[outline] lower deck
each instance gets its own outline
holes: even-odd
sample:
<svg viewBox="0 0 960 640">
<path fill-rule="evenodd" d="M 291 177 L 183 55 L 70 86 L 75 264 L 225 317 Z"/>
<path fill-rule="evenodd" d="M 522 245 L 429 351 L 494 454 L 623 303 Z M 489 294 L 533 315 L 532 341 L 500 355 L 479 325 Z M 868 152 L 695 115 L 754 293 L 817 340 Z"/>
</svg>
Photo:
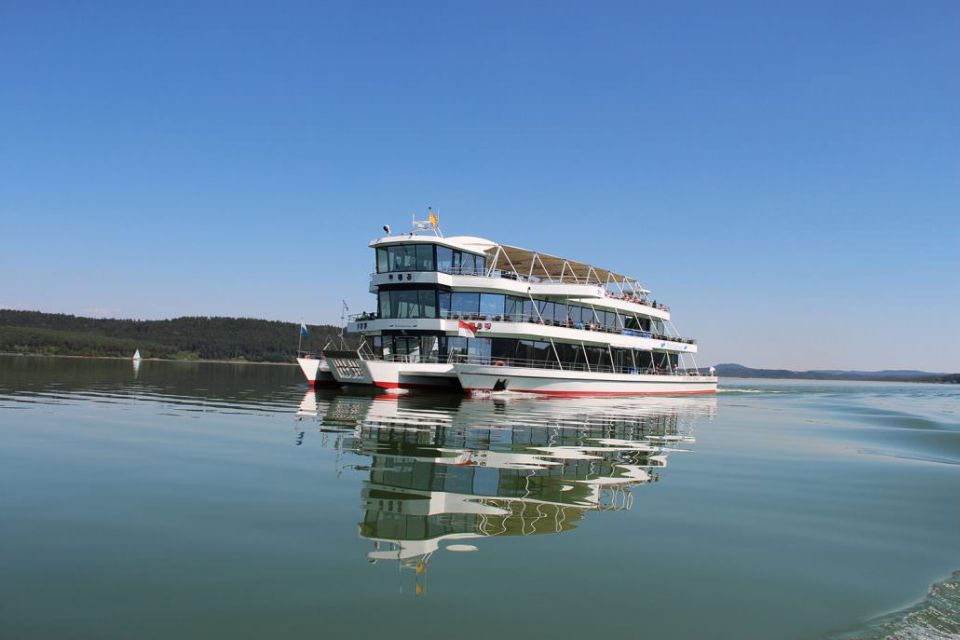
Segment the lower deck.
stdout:
<svg viewBox="0 0 960 640">
<path fill-rule="evenodd" d="M 577 368 L 570 367 L 562 368 L 556 363 L 551 366 L 513 359 L 508 361 L 463 356 L 447 362 L 423 362 L 407 357 L 378 358 L 361 355 L 355 352 L 331 352 L 325 356 L 332 375 L 338 383 L 350 386 L 370 386 L 392 392 L 420 389 L 425 390 L 476 393 L 503 391 L 552 395 L 682 395 L 716 392 L 717 378 L 694 369 L 651 372 L 633 368 L 591 367 L 587 364 Z"/>
</svg>

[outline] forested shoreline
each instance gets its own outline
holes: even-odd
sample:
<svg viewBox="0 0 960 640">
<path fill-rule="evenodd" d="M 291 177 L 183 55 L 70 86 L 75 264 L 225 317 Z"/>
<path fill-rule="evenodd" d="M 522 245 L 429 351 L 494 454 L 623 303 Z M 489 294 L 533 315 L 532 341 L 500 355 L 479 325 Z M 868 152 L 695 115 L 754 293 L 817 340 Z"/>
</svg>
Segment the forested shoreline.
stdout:
<svg viewBox="0 0 960 640">
<path fill-rule="evenodd" d="M 137 348 L 143 357 L 177 360 L 220 360 L 262 362 L 290 362 L 296 357 L 300 327 L 298 323 L 244 318 L 218 317 L 182 317 L 163 320 L 98 319 L 72 315 L 0 309 L 0 353 L 101 357 L 130 357 Z M 339 328 L 331 325 L 308 325 L 308 335 L 302 339 L 302 350 L 319 351 L 328 343 L 339 344 Z"/>
</svg>

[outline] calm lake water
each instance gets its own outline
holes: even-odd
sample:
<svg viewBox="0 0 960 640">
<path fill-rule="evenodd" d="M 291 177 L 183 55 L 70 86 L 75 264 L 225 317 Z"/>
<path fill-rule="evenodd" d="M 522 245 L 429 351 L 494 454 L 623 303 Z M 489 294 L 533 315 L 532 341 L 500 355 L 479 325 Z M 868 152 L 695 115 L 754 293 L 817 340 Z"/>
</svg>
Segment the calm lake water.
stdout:
<svg viewBox="0 0 960 640">
<path fill-rule="evenodd" d="M 960 387 L 935 385 L 726 380 L 717 398 L 591 399 L 388 397 L 307 389 L 296 367 L 145 362 L 136 370 L 131 362 L 0 357 L 0 638 L 304 638 L 308 637 L 467 638 L 616 637 L 709 638 L 955 637 L 960 631 L 960 583 L 950 575 L 960 567 Z"/>
</svg>

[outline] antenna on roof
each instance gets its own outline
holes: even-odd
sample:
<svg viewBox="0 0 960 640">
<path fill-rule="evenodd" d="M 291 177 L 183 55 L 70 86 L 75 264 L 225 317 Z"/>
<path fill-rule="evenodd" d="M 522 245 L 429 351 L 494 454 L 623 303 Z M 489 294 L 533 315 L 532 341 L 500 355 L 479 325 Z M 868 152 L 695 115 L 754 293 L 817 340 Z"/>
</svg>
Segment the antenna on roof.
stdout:
<svg viewBox="0 0 960 640">
<path fill-rule="evenodd" d="M 416 220 L 416 214 L 413 215 L 412 226 L 414 231 L 433 231 L 438 237 L 444 237 L 439 227 L 439 214 L 434 211 L 432 207 L 428 207 L 428 216 L 427 220 Z"/>
</svg>

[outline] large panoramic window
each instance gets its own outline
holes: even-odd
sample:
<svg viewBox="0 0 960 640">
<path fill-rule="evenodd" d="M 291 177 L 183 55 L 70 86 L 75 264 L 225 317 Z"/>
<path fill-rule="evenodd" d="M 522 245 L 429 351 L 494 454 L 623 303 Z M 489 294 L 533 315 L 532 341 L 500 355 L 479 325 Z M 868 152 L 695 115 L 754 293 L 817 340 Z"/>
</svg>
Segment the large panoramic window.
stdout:
<svg viewBox="0 0 960 640">
<path fill-rule="evenodd" d="M 485 273 L 486 261 L 485 257 L 483 256 L 461 251 L 438 245 L 436 249 L 436 270 L 442 272 L 457 275 L 481 275 Z"/>
<path fill-rule="evenodd" d="M 485 273 L 486 260 L 484 256 L 461 251 L 430 243 L 393 245 L 377 248 L 376 268 L 378 273 L 384 273 L 404 271 L 437 271 L 460 275 L 477 275 Z"/>
<path fill-rule="evenodd" d="M 434 289 L 399 289 L 397 290 L 381 290 L 379 294 L 380 318 L 437 318 L 436 293 Z"/>
<path fill-rule="evenodd" d="M 448 337 L 447 342 L 448 355 L 453 355 L 468 356 L 476 358 L 482 358 L 484 361 L 489 360 L 491 353 L 491 340 L 488 338 L 476 338 Z"/>
<path fill-rule="evenodd" d="M 377 248 L 377 273 L 404 271 L 435 271 L 434 252 L 434 245 L 426 243 L 418 243 L 407 245 L 394 245 Z"/>
</svg>

